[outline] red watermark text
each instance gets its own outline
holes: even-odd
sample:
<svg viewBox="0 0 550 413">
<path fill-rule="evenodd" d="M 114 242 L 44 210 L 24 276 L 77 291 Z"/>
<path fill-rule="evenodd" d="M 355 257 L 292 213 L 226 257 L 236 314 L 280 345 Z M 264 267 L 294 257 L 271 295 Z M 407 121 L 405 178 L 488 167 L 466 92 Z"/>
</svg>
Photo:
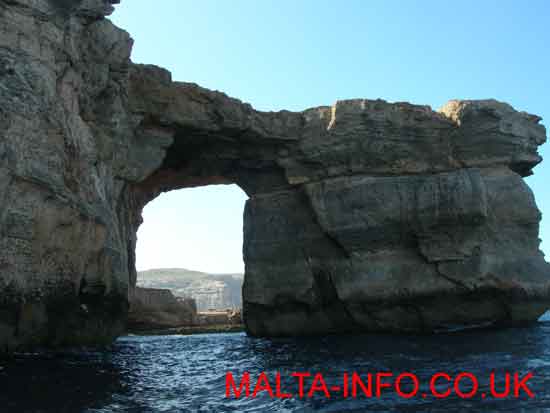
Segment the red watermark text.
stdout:
<svg viewBox="0 0 550 413">
<path fill-rule="evenodd" d="M 396 374 L 392 372 L 382 372 L 362 374 L 356 372 L 342 373 L 338 384 L 334 384 L 334 377 L 329 385 L 322 373 L 295 372 L 283 377 L 279 372 L 271 376 L 264 372 L 254 376 L 247 372 L 237 377 L 231 372 L 226 372 L 225 394 L 226 398 L 254 398 L 266 393 L 270 398 L 313 398 L 319 395 L 328 399 L 332 397 L 355 398 L 380 398 L 384 393 L 392 392 L 401 398 L 409 399 L 416 397 L 441 399 L 456 396 L 463 399 L 470 399 L 475 397 L 499 399 L 512 398 L 534 398 L 535 395 L 529 383 L 534 373 L 497 373 L 493 372 L 488 375 L 488 386 L 481 392 L 480 380 L 474 373 L 462 372 L 453 375 L 443 372 L 437 372 L 423 382 L 415 373 L 403 372 Z"/>
</svg>

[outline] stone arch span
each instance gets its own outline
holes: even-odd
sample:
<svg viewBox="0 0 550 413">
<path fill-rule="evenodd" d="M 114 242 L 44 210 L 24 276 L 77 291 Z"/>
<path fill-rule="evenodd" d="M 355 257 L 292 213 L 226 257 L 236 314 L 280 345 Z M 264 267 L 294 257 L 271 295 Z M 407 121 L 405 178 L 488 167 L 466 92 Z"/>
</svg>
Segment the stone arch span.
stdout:
<svg viewBox="0 0 550 413">
<path fill-rule="evenodd" d="M 300 112 L 260 112 L 240 101 L 193 84 L 173 81 L 165 69 L 130 62 L 132 38 L 104 17 L 112 10 L 112 0 L 55 1 L 51 0 L 18 0 L 0 3 L 0 285 L 3 291 L 0 309 L 0 346 L 4 350 L 50 345 L 96 344 L 110 341 L 123 331 L 129 296 L 135 284 L 134 247 L 142 206 L 164 190 L 217 183 L 236 183 L 250 196 L 245 213 L 243 252 L 245 260 L 244 312 L 248 334 L 268 336 L 370 331 L 431 332 L 464 326 L 535 321 L 549 306 L 550 271 L 539 248 L 538 231 L 540 216 L 530 189 L 523 180 L 541 160 L 536 148 L 547 139 L 539 118 L 493 100 L 451 101 L 437 112 L 426 106 L 363 99 L 349 100 Z"/>
</svg>

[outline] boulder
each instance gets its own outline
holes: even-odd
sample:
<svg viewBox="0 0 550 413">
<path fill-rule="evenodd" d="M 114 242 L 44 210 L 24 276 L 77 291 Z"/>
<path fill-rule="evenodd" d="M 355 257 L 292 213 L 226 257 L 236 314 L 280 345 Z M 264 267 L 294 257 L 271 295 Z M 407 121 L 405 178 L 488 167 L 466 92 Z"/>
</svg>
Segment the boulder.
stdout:
<svg viewBox="0 0 550 413">
<path fill-rule="evenodd" d="M 191 326 L 195 324 L 197 319 L 197 310 L 195 301 L 188 298 L 177 299 L 170 290 L 145 288 L 136 287 L 133 291 L 128 318 L 128 331 L 133 332 L 187 326 Z"/>
</svg>

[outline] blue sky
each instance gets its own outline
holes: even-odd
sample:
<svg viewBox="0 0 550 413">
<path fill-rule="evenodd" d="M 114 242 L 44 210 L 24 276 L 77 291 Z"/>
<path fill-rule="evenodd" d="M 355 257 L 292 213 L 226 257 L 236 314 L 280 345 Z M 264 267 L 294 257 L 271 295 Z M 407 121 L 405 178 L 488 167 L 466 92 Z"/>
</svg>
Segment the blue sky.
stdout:
<svg viewBox="0 0 550 413">
<path fill-rule="evenodd" d="M 378 98 L 432 105 L 435 110 L 451 98 L 472 99 L 494 98 L 508 102 L 516 108 L 540 115 L 550 125 L 550 30 L 550 0 L 532 0 L 526 2 L 503 0 L 422 1 L 360 0 L 327 1 L 323 0 L 165 0 L 156 3 L 134 0 L 123 0 L 112 17 L 116 24 L 130 32 L 135 41 L 133 60 L 142 63 L 152 63 L 170 69 L 175 80 L 194 82 L 206 87 L 219 90 L 250 103 L 259 110 L 302 110 L 309 107 L 331 104 L 341 98 Z M 175 266 L 215 272 L 242 271 L 242 210 L 246 196 L 235 186 L 181 190 L 163 195 L 148 205 L 144 213 L 145 222 L 138 234 L 137 269 Z M 549 161 L 536 168 L 535 176 L 526 180 L 533 189 L 544 217 L 541 229 L 544 250 L 550 248 L 550 150 L 546 144 L 539 152 Z"/>
</svg>

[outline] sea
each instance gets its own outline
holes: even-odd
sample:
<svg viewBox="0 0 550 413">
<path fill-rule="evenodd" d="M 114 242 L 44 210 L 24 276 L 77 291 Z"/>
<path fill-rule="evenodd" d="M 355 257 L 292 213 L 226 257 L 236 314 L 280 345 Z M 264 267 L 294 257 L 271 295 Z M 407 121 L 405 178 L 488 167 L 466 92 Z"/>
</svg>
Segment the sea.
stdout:
<svg viewBox="0 0 550 413">
<path fill-rule="evenodd" d="M 475 330 L 428 336 L 392 335 L 362 335 L 267 339 L 249 337 L 243 333 L 178 336 L 123 336 L 110 347 L 101 351 L 85 351 L 25 353 L 0 362 L 0 412 L 16 413 L 33 412 L 57 413 L 70 412 L 104 413 L 121 412 L 441 412 L 550 412 L 550 317 L 545 317 L 537 324 L 519 328 Z M 395 381 L 400 375 L 400 394 L 396 392 Z M 526 389 L 516 384 L 527 378 Z M 246 394 L 247 376 L 249 387 L 248 398 Z M 382 385 L 377 387 L 377 376 Z M 300 380 L 303 393 L 300 397 Z"/>
</svg>

